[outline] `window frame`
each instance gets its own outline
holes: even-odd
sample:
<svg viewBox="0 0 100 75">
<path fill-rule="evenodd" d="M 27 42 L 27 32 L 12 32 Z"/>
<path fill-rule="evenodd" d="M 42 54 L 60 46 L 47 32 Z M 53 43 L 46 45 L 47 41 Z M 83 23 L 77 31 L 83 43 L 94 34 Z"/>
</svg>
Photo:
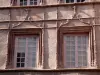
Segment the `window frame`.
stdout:
<svg viewBox="0 0 100 75">
<path fill-rule="evenodd" d="M 73 33 L 65 33 L 65 34 L 63 34 L 63 49 L 64 49 L 63 54 L 64 54 L 64 57 L 63 57 L 64 58 L 64 68 L 67 68 L 65 67 L 66 65 L 65 61 L 66 61 L 65 53 L 66 53 L 64 48 L 65 48 L 65 42 L 64 42 L 65 41 L 64 38 L 66 35 L 74 35 L 75 36 L 75 41 L 76 41 L 77 39 L 76 39 L 76 36 L 78 36 L 78 35 L 87 35 L 88 36 L 88 48 L 86 52 L 87 52 L 87 66 L 83 66 L 83 68 L 86 68 L 86 67 L 89 66 L 90 63 L 88 61 L 90 59 L 90 56 L 89 55 L 90 55 L 90 48 L 89 47 L 91 47 L 89 46 L 90 44 L 89 44 L 89 41 L 90 39 L 89 39 L 89 33 L 88 32 L 81 32 L 80 34 L 79 32 L 75 33 L 74 32 Z M 76 64 L 76 63 L 78 60 L 77 61 L 75 60 L 75 67 L 74 68 L 77 68 L 78 65 L 78 63 Z M 77 57 L 76 54 L 79 53 L 75 51 L 75 57 Z M 81 68 L 81 67 L 78 67 L 78 68 Z M 75 42 L 76 45 L 77 43 Z M 75 48 L 77 48 L 76 46 Z M 77 59 L 77 58 L 76 59 Z M 77 65 L 77 66 L 76 66 Z"/>
<path fill-rule="evenodd" d="M 71 2 L 66 2 L 66 0 L 57 0 L 61 3 L 81 3 L 82 1 L 78 2 L 76 1 L 78 0 L 74 0 L 74 2 L 69 1 Z M 85 1 L 83 1 L 83 2 L 87 2 Z"/>
<path fill-rule="evenodd" d="M 17 35 L 15 36 L 15 39 L 16 37 L 23 37 L 27 39 L 28 37 L 33 36 L 33 37 L 37 37 L 37 39 L 36 39 L 37 41 L 36 42 L 37 42 L 36 48 L 37 47 L 37 49 L 36 49 L 36 58 L 38 58 L 38 52 L 39 52 L 39 37 L 37 37 L 38 35 L 24 35 L 22 36 L 22 35 Z M 24 62 L 25 63 L 25 66 L 24 67 L 16 67 L 17 66 L 16 63 L 17 63 L 17 59 L 18 57 L 17 57 L 17 51 L 14 49 L 14 68 L 28 68 L 26 67 L 28 65 L 26 64 L 27 62 L 26 61 Z M 26 48 L 26 50 L 25 50 L 25 61 L 27 57 L 28 49 Z M 35 63 L 38 63 L 38 60 L 36 59 Z M 36 64 L 35 65 L 34 67 L 38 66 Z M 32 67 L 30 67 L 31 69 Z M 25 40 L 28 41 L 28 40 Z M 27 42 L 26 42 L 27 43 Z M 25 46 L 26 47 L 26 46 Z M 15 48 L 15 47 L 14 47 Z"/>
<path fill-rule="evenodd" d="M 33 1 L 33 5 L 30 4 L 31 1 L 29 0 L 27 0 L 27 5 L 20 5 L 20 0 L 17 0 L 17 5 L 22 6 L 35 6 L 34 1 L 34 0 Z M 41 2 L 39 1 L 41 0 L 37 0 L 37 5 L 40 5 Z"/>
<path fill-rule="evenodd" d="M 70 0 L 71 1 L 67 3 L 78 3 L 80 3 L 76 1 L 78 0 L 74 0 L 74 2 L 70 2 L 72 1 Z M 65 4 L 66 2 L 67 4 L 66 0 L 64 0 Z M 82 2 L 81 0 L 79 1 Z M 83 2 L 84 2 L 84 1 L 83 0 Z"/>
<path fill-rule="evenodd" d="M 77 26 L 79 27 L 75 26 L 77 27 L 61 27 L 58 31 L 58 35 L 57 42 L 58 40 L 57 47 L 57 68 L 65 68 L 65 64 L 64 55 L 64 40 L 63 42 L 64 35 L 69 34 L 88 34 L 89 36 L 89 45 L 88 58 L 87 58 L 89 62 L 86 64 L 88 64 L 87 67 L 80 67 L 83 68 L 90 68 L 91 67 L 91 63 L 92 59 L 91 61 L 92 56 L 91 58 L 92 52 L 91 45 L 92 41 L 90 40 L 92 40 L 91 35 L 91 31 L 92 27 L 90 26 Z M 74 69 L 76 68 L 72 68 L 70 69 Z"/>
<path fill-rule="evenodd" d="M 34 35 L 38 35 L 39 37 L 38 36 L 39 40 L 39 48 L 37 54 L 38 52 L 38 58 L 36 55 L 37 59 L 36 60 L 37 64 L 36 62 L 36 67 L 31 67 L 33 68 L 37 68 L 41 66 L 42 64 L 42 30 L 38 28 L 33 29 L 29 28 L 31 29 L 12 29 L 9 34 L 8 43 L 8 49 L 7 62 L 6 69 L 10 69 L 8 68 L 12 69 L 16 68 L 15 69 L 17 68 L 18 69 L 20 68 L 15 67 L 14 62 L 14 58 L 13 60 L 14 54 L 14 50 L 15 46 L 14 48 L 15 44 L 15 37 L 18 36 L 28 36 L 32 35 L 30 36 Z M 26 67 L 23 69 L 27 68 L 29 67 Z"/>
</svg>

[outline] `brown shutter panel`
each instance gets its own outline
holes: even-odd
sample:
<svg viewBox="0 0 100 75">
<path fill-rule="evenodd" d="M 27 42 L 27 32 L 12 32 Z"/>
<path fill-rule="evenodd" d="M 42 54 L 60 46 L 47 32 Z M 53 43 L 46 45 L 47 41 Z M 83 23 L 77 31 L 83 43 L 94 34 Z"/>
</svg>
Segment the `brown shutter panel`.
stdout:
<svg viewBox="0 0 100 75">
<path fill-rule="evenodd" d="M 42 32 L 41 34 L 42 30 L 39 35 L 40 35 L 39 42 L 39 64 L 37 65 L 42 65 L 42 56 L 43 58 L 42 53 L 43 55 L 42 50 Z"/>
<path fill-rule="evenodd" d="M 8 51 L 7 55 L 8 53 L 7 58 L 7 64 L 6 68 L 8 69 L 11 68 L 9 69 L 13 68 L 13 63 L 14 65 L 13 60 L 13 56 L 14 54 L 13 49 L 14 43 L 13 45 L 14 40 L 14 37 L 11 33 L 10 31 L 8 39 Z"/>
<path fill-rule="evenodd" d="M 58 40 L 57 45 L 58 45 L 57 48 L 57 68 L 63 68 L 64 66 L 63 62 L 64 64 L 63 60 L 64 62 L 63 57 L 63 34 L 59 31 L 61 30 L 58 30 L 57 37 L 57 42 Z"/>
</svg>

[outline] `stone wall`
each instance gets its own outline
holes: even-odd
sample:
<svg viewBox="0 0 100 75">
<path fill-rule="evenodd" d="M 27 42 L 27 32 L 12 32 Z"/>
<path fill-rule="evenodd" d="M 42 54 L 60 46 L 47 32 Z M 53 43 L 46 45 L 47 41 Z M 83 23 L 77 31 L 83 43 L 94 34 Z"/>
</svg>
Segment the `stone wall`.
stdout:
<svg viewBox="0 0 100 75">
<path fill-rule="evenodd" d="M 10 0 L 0 0 L 0 7 L 9 7 L 10 5 Z"/>
<path fill-rule="evenodd" d="M 95 70 L 88 70 L 90 69 L 86 70 L 43 70 L 45 71 L 41 70 L 42 71 L 34 70 L 21 70 L 23 71 L 19 70 L 21 71 L 17 70 L 11 70 L 13 71 L 10 70 L 6 71 L 8 70 L 4 71 L 2 71 L 1 70 L 0 75 L 100 75 L 100 71 L 98 70 L 93 69 Z"/>
<path fill-rule="evenodd" d="M 43 41 L 44 45 L 44 57 L 43 55 L 44 61 L 43 59 L 44 64 L 41 66 L 45 66 L 46 69 L 56 69 L 57 67 L 57 28 L 61 26 L 68 27 L 77 27 L 88 26 L 93 27 L 95 26 L 94 30 L 95 30 L 94 36 L 95 38 L 93 42 L 94 43 L 96 43 L 95 48 L 97 61 L 94 62 L 98 64 L 97 65 L 99 68 L 100 66 L 99 60 L 100 61 L 99 55 L 100 51 L 99 53 L 100 46 L 99 45 L 100 38 L 98 31 L 99 33 L 100 24 L 98 18 L 99 20 L 99 9 L 100 5 L 96 4 L 89 3 L 87 4 L 82 4 L 84 5 L 79 4 L 75 5 L 71 4 L 67 5 L 68 4 L 64 5 L 47 6 L 37 7 L 38 6 L 34 7 L 16 7 L 0 8 L 0 33 L 2 37 L 0 37 L 0 41 L 4 43 L 0 43 L 0 48 L 1 54 L 0 61 L 2 61 L 2 63 L 0 62 L 1 67 L 0 68 L 0 69 L 4 69 L 6 68 L 6 64 L 7 58 L 6 60 L 7 54 L 8 46 L 7 48 L 8 41 L 9 27 L 10 25 L 11 29 L 17 29 L 38 28 L 43 28 L 43 26 L 45 26 L 44 31 L 45 31 L 44 33 L 45 35 L 43 36 L 45 40 Z M 90 68 L 92 67 L 88 67 L 86 68 Z M 97 23 L 99 24 L 96 24 Z M 98 42 L 95 42 L 96 41 Z"/>
<path fill-rule="evenodd" d="M 0 0 L 0 7 L 7 7 L 11 6 L 11 5 L 10 1 L 12 0 Z M 55 4 L 59 4 L 58 0 L 45 0 L 45 5 L 50 5 Z M 95 2 L 100 0 L 87 0 L 84 2 Z"/>
</svg>

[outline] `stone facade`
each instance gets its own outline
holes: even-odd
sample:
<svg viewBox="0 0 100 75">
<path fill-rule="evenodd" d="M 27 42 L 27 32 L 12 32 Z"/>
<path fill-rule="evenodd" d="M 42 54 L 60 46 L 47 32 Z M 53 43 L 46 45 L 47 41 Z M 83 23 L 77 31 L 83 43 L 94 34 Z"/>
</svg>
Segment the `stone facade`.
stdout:
<svg viewBox="0 0 100 75">
<path fill-rule="evenodd" d="M 99 73 L 98 69 L 100 68 L 100 54 L 99 56 L 100 50 L 100 34 L 99 36 L 100 28 L 100 21 L 99 23 L 100 17 L 100 10 L 99 5 L 100 7 L 100 2 L 95 2 L 98 1 L 100 0 L 92 1 L 94 0 L 89 0 L 83 3 L 73 3 L 67 4 L 63 3 L 61 4 L 57 3 L 57 0 L 46 0 L 45 5 L 39 6 L 27 6 L 23 7 L 17 6 L 11 6 L 9 0 L 0 0 L 0 39 L 0 69 L 6 70 L 7 61 L 8 49 L 8 39 L 9 33 L 11 30 L 18 29 L 27 29 L 32 28 L 30 29 L 41 28 L 42 30 L 42 38 L 43 36 L 42 43 L 42 52 L 43 50 L 42 57 L 42 65 L 36 68 L 41 70 L 46 69 L 50 69 L 51 71 L 44 74 L 43 72 L 43 75 L 47 75 L 48 73 L 51 75 L 55 75 L 55 73 L 57 73 L 57 75 L 99 75 Z M 59 70 L 61 73 L 58 72 L 53 73 L 53 69 L 57 69 L 58 65 L 57 53 L 58 45 L 58 41 L 60 40 L 57 40 L 58 36 L 58 32 L 59 28 L 72 28 L 77 27 L 75 28 L 81 27 L 85 32 L 90 26 L 91 30 L 90 33 L 92 33 L 91 37 L 92 37 L 91 43 L 92 42 L 90 51 L 90 56 L 91 60 L 88 60 L 92 66 L 87 67 L 86 69 L 88 69 L 86 72 L 78 70 L 77 71 L 67 70 L 63 72 L 62 71 L 61 69 Z M 19 70 L 18 72 L 20 73 L 11 72 L 10 70 L 9 74 L 22 75 L 33 75 L 33 74 L 40 75 L 41 72 L 32 74 L 31 72 L 30 70 L 30 74 L 25 73 L 21 74 Z M 91 68 L 96 68 L 92 70 L 98 70 L 96 71 L 92 73 L 89 72 L 89 69 L 93 69 Z M 9 73 L 6 74 L 6 71 L 4 71 L 5 73 L 2 73 L 1 71 L 0 75 L 6 75 Z M 7 73 L 9 71 L 8 69 Z M 25 70 L 24 72 L 26 72 Z M 45 73 L 45 70 L 44 71 Z"/>
<path fill-rule="evenodd" d="M 11 0 L 0 0 L 0 7 L 10 7 L 11 5 Z M 58 3 L 59 0 L 42 0 L 44 1 L 44 5 L 50 5 L 59 4 L 59 1 Z M 84 2 L 99 2 L 99 0 L 87 0 Z"/>
</svg>

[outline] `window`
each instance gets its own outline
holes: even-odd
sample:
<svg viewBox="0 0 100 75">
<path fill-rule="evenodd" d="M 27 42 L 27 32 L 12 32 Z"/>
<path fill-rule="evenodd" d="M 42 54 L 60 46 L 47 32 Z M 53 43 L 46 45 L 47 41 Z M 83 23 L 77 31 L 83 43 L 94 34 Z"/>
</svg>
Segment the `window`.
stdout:
<svg viewBox="0 0 100 75">
<path fill-rule="evenodd" d="M 18 5 L 23 6 L 34 5 L 38 5 L 43 1 L 39 0 L 18 0 Z"/>
<path fill-rule="evenodd" d="M 15 30 L 11 30 L 9 37 L 8 52 L 7 67 L 8 68 L 37 68 L 41 66 L 42 64 L 42 54 L 41 41 L 42 37 L 41 39 L 42 32 L 41 34 L 41 29 L 13 29 Z"/>
<path fill-rule="evenodd" d="M 36 0 L 30 0 L 30 5 L 37 5 L 38 3 L 38 1 Z"/>
<path fill-rule="evenodd" d="M 38 46 L 39 48 L 38 43 L 39 41 L 38 36 L 32 35 L 30 36 L 15 36 L 15 42 L 14 55 L 14 64 L 15 68 L 28 67 L 35 67 L 36 65 L 36 58 L 38 50 Z"/>
<path fill-rule="evenodd" d="M 92 37 L 92 31 L 91 33 L 92 28 L 90 26 L 84 27 L 86 26 L 79 26 L 77 27 L 61 27 L 58 32 L 57 42 L 58 41 L 57 47 L 58 45 L 57 49 L 58 47 L 57 52 L 57 68 L 72 68 L 70 69 L 75 68 L 86 68 L 91 67 L 91 63 L 93 62 L 93 59 L 91 55 L 94 54 L 91 52 L 93 52 L 91 48 L 92 46 L 93 41 L 91 35 Z"/>
<path fill-rule="evenodd" d="M 80 2 L 84 2 L 86 0 L 63 0 L 65 3 L 71 3 Z M 61 0 L 60 0 L 61 3 L 63 1 Z"/>
<path fill-rule="evenodd" d="M 27 0 L 20 0 L 20 6 L 27 5 Z"/>
<path fill-rule="evenodd" d="M 68 34 L 64 35 L 64 51 L 65 55 L 64 53 L 64 58 L 65 62 L 64 60 L 65 63 L 64 64 L 65 68 L 75 68 L 82 67 L 86 67 L 88 62 L 87 63 L 88 54 L 87 54 L 89 45 L 88 34 Z"/>
</svg>

